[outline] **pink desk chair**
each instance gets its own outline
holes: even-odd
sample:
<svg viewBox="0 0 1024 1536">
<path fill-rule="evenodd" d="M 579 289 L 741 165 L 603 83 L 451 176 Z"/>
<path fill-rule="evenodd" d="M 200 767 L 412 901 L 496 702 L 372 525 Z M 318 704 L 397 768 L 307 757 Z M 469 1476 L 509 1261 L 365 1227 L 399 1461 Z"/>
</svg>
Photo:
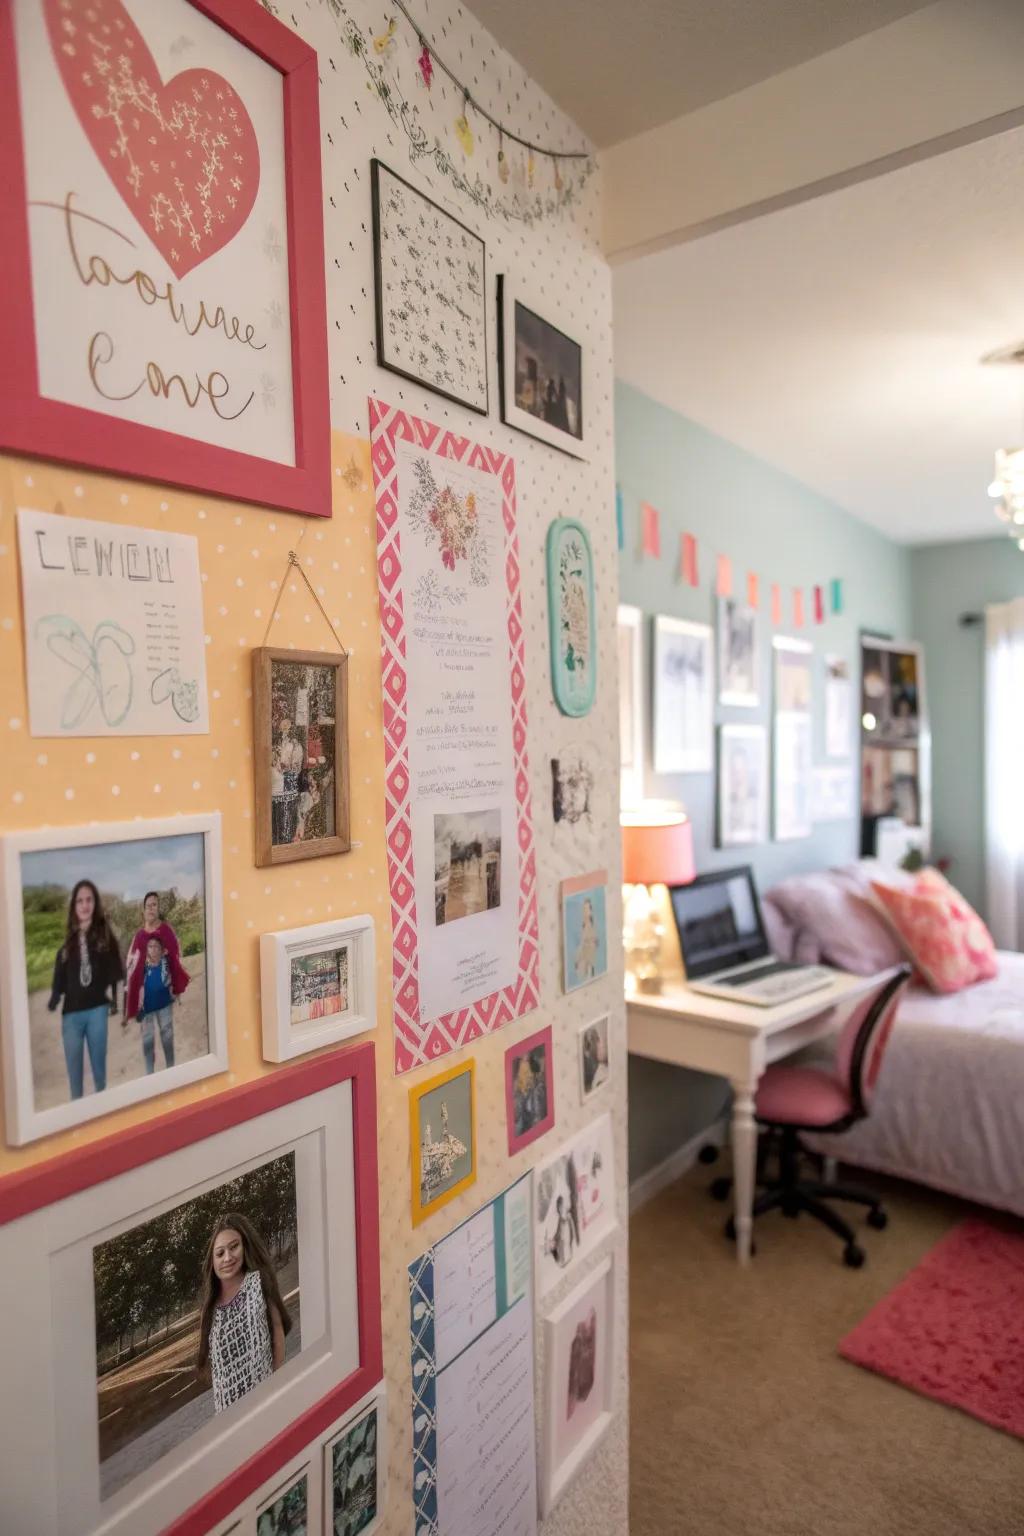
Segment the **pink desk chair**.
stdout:
<svg viewBox="0 0 1024 1536">
<path fill-rule="evenodd" d="M 806 1211 L 844 1240 L 843 1260 L 849 1267 L 858 1268 L 866 1261 L 864 1251 L 857 1245 L 853 1228 L 824 1201 L 847 1201 L 868 1206 L 868 1224 L 879 1230 L 888 1222 L 877 1195 L 856 1186 L 799 1178 L 799 1136 L 802 1131 L 842 1133 L 867 1116 L 902 993 L 910 978 L 910 967 L 900 967 L 853 1009 L 841 1031 L 832 1068 L 780 1065 L 770 1066 L 762 1077 L 756 1094 L 755 1113 L 760 1125 L 779 1138 L 779 1177 L 765 1183 L 752 1208 L 755 1218 L 777 1208 L 792 1218 Z"/>
</svg>

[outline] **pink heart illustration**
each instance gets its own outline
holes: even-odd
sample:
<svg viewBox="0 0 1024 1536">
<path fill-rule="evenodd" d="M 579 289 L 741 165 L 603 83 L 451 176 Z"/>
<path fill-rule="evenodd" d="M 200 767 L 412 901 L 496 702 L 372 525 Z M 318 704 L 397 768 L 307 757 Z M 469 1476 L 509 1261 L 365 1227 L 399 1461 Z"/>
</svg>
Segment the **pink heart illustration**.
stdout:
<svg viewBox="0 0 1024 1536">
<path fill-rule="evenodd" d="M 141 33 L 121 0 L 43 0 L 50 41 L 68 95 L 90 144 L 119 193 L 179 279 L 230 242 L 244 225 L 256 199 L 260 176 L 259 149 L 251 118 L 238 95 L 222 74 L 196 67 L 185 70 L 164 83 Z"/>
</svg>

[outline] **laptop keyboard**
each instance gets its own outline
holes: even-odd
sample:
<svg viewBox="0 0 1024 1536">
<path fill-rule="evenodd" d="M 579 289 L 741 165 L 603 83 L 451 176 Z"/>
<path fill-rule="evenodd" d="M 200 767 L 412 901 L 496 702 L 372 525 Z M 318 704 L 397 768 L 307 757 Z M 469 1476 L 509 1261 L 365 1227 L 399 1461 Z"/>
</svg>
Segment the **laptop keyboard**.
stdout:
<svg viewBox="0 0 1024 1536">
<path fill-rule="evenodd" d="M 780 973 L 792 971 L 794 967 L 787 962 L 776 961 L 752 970 L 747 970 L 740 972 L 723 974 L 715 978 L 717 984 L 727 984 L 737 986 L 746 985 Z"/>
</svg>

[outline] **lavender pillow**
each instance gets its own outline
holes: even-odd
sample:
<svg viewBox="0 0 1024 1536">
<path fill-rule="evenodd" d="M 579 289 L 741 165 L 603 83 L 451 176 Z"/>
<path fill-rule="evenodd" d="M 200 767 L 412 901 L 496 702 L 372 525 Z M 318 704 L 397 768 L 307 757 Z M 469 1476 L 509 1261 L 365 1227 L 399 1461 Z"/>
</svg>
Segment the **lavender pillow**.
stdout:
<svg viewBox="0 0 1024 1536">
<path fill-rule="evenodd" d="M 867 871 L 856 866 L 792 877 L 773 887 L 768 896 L 796 934 L 792 957 L 804 964 L 814 949 L 822 961 L 857 974 L 872 975 L 900 963 L 904 954 L 888 926 L 861 892 L 866 886 Z"/>
</svg>

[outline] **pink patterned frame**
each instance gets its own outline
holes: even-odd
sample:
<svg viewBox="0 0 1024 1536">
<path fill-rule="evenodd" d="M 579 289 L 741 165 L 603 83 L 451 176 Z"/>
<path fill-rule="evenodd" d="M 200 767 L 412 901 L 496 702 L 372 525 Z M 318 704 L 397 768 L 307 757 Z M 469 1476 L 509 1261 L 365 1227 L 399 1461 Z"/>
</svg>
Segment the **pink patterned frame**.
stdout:
<svg viewBox="0 0 1024 1536">
<path fill-rule="evenodd" d="M 555 1081 L 553 1051 L 553 1027 L 550 1024 L 507 1049 L 504 1060 L 506 1111 L 507 1119 L 508 1152 L 511 1156 L 533 1143 L 553 1127 L 555 1122 Z M 544 1117 L 528 1130 L 517 1136 L 514 1130 L 514 1071 L 516 1062 L 540 1046 L 545 1048 L 547 1112 Z"/>
<path fill-rule="evenodd" d="M 12 3 L 0 4 L 0 178 L 9 219 L 0 254 L 0 448 L 317 516 L 331 517 L 330 427 L 317 57 L 316 52 L 254 0 L 188 0 L 195 8 L 282 73 L 288 222 L 287 241 L 290 279 L 295 462 L 294 467 L 47 398 L 40 395 L 33 316 L 27 204 Z"/>
<path fill-rule="evenodd" d="M 386 826 L 392 911 L 395 1071 L 400 1074 L 455 1050 L 536 1008 L 539 1003 L 537 891 L 527 747 L 524 649 L 513 458 L 370 397 L 371 458 L 376 492 L 384 729 Z M 432 1020 L 423 1020 L 420 1011 L 417 923 L 409 794 L 406 647 L 398 509 L 396 440 L 413 442 L 426 452 L 494 475 L 502 486 L 513 738 L 520 866 L 518 967 L 515 982 L 467 1006 Z"/>
</svg>

